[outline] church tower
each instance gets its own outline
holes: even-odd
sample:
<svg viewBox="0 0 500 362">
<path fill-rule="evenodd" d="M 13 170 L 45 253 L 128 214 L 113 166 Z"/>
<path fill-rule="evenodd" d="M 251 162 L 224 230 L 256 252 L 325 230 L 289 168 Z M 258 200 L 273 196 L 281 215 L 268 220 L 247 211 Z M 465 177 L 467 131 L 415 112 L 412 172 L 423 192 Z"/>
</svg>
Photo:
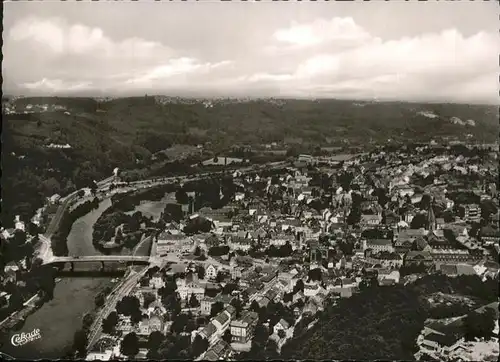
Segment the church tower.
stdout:
<svg viewBox="0 0 500 362">
<path fill-rule="evenodd" d="M 427 224 L 428 230 L 433 231 L 436 229 L 436 220 L 434 212 L 434 198 L 432 198 L 430 202 L 427 217 Z"/>
</svg>

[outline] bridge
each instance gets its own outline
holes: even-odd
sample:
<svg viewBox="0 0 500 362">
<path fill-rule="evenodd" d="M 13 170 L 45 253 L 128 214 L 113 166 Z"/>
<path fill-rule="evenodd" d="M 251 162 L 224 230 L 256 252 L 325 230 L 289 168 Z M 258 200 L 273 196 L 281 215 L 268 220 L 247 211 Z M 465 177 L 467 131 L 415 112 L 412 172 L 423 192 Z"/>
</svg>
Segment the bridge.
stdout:
<svg viewBox="0 0 500 362">
<path fill-rule="evenodd" d="M 151 256 L 129 256 L 113 255 L 109 256 L 105 255 L 97 255 L 95 256 L 85 256 L 77 257 L 69 256 L 53 257 L 49 260 L 44 263 L 44 265 L 57 265 L 69 263 L 71 264 L 71 270 L 74 270 L 74 263 L 83 263 L 100 262 L 102 265 L 102 269 L 104 269 L 104 262 L 134 262 L 144 264 L 151 264 Z"/>
</svg>

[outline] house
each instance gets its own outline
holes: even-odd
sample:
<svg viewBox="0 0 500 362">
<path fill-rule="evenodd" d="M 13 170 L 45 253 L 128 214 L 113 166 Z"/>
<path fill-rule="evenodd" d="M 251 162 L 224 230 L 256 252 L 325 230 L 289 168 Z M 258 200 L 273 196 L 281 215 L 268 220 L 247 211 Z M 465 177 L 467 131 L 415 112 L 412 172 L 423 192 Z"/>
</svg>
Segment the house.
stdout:
<svg viewBox="0 0 500 362">
<path fill-rule="evenodd" d="M 89 361 L 93 361 L 97 360 L 102 361 L 108 361 L 112 359 L 115 357 L 112 349 L 97 348 L 93 350 L 86 356 L 85 360 Z"/>
<path fill-rule="evenodd" d="M 365 261 L 372 264 L 379 264 L 385 267 L 391 267 L 398 268 L 403 265 L 403 258 L 399 254 L 395 252 L 392 253 L 385 251 L 377 253 L 373 253 L 366 257 Z"/>
<path fill-rule="evenodd" d="M 488 225 L 481 228 L 479 233 L 479 237 L 483 245 L 494 245 L 500 243 L 500 231 L 498 228 L 494 228 L 490 225 Z"/>
<path fill-rule="evenodd" d="M 429 351 L 433 353 L 448 353 L 456 349 L 464 340 L 461 334 L 457 333 L 449 333 L 445 334 L 432 332 L 426 335 L 421 343 L 421 348 L 425 351 Z"/>
<path fill-rule="evenodd" d="M 361 219 L 360 223 L 364 225 L 377 225 L 381 224 L 382 218 L 382 216 L 380 215 L 367 215 L 363 214 L 362 216 L 361 214 Z"/>
<path fill-rule="evenodd" d="M 413 242 L 417 237 L 425 235 L 425 229 L 404 229 L 399 231 L 395 237 L 395 241 L 394 245 L 395 251 L 401 254 L 404 254 L 410 250 L 412 246 Z"/>
<path fill-rule="evenodd" d="M 193 247 L 193 241 L 185 235 L 181 234 L 172 234 L 164 232 L 158 236 L 157 241 L 157 255 L 162 256 L 171 253 L 178 253 L 189 252 Z"/>
<path fill-rule="evenodd" d="M 25 229 L 25 223 L 20 220 L 20 216 L 18 215 L 15 216 L 15 222 L 14 220 L 15 225 L 15 229 L 18 230 L 23 231 L 24 233 Z"/>
<path fill-rule="evenodd" d="M 405 266 L 410 265 L 418 265 L 422 263 L 426 266 L 430 266 L 433 262 L 433 258 L 430 252 L 420 251 L 410 251 L 404 255 L 404 264 Z"/>
<path fill-rule="evenodd" d="M 317 283 L 305 283 L 304 286 L 304 295 L 307 297 L 311 297 L 317 295 L 321 288 Z"/>
<path fill-rule="evenodd" d="M 479 205 L 475 204 L 468 204 L 460 207 L 460 216 L 464 218 L 465 221 L 470 222 L 479 222 L 481 218 L 481 209 Z"/>
<path fill-rule="evenodd" d="M 162 275 L 158 272 L 152 276 L 152 277 L 149 282 L 149 286 L 152 288 L 157 289 L 159 289 L 165 286 L 165 282 L 163 279 Z"/>
<path fill-rule="evenodd" d="M 233 342 L 240 343 L 247 343 L 253 336 L 253 332 L 256 325 L 258 321 L 258 314 L 254 312 L 250 311 L 245 311 L 242 315 L 240 319 L 235 320 L 231 321 L 230 325 L 230 329 Z"/>
<path fill-rule="evenodd" d="M 228 328 L 231 323 L 231 319 L 232 317 L 230 312 L 226 310 L 224 310 L 218 314 L 214 317 L 210 323 L 214 325 L 217 330 L 216 334 L 218 334 L 220 338 Z"/>
<path fill-rule="evenodd" d="M 52 195 L 52 196 L 48 198 L 48 202 L 51 204 L 56 204 L 59 200 L 60 202 L 61 196 L 59 194 L 56 194 Z"/>
<path fill-rule="evenodd" d="M 211 308 L 212 306 L 215 302 L 214 298 L 206 297 L 204 297 L 200 302 L 200 313 L 203 315 L 210 315 L 211 313 Z"/>
<path fill-rule="evenodd" d="M 147 336 L 151 333 L 155 331 L 163 332 L 163 321 L 160 315 L 153 315 L 148 318 L 143 318 L 139 323 L 139 329 L 138 334 L 140 335 Z"/>
<path fill-rule="evenodd" d="M 198 301 L 200 301 L 204 298 L 205 293 L 205 289 L 203 285 L 198 282 L 198 278 L 196 273 L 189 273 L 186 277 L 186 279 L 182 279 L 180 278 L 176 280 L 177 288 L 177 292 L 182 300 L 189 300 L 190 296 L 194 294 Z"/>
<path fill-rule="evenodd" d="M 277 323 L 276 324 L 273 329 L 273 333 L 277 335 L 279 334 L 279 331 L 283 331 L 286 332 L 290 327 L 289 323 L 283 319 L 279 319 L 281 320 Z"/>
<path fill-rule="evenodd" d="M 218 338 L 218 330 L 214 323 L 210 322 L 203 328 L 199 334 L 201 337 L 207 339 L 210 345 L 214 343 Z"/>
<path fill-rule="evenodd" d="M 125 335 L 133 331 L 134 328 L 131 321 L 130 317 L 123 316 L 119 315 L 119 319 L 118 323 L 116 327 L 116 330 L 120 332 L 124 335 Z"/>
<path fill-rule="evenodd" d="M 394 248 L 392 244 L 392 241 L 388 239 L 371 239 L 367 241 L 366 246 L 367 248 L 372 250 L 374 252 L 381 252 L 385 251 L 390 253 L 394 252 Z"/>
<path fill-rule="evenodd" d="M 449 264 L 437 263 L 436 266 L 436 271 L 440 272 L 448 276 L 453 277 L 463 275 L 477 275 L 476 271 L 472 265 L 466 264 Z"/>
<path fill-rule="evenodd" d="M 221 340 L 219 340 L 219 341 L 209 348 L 204 354 L 202 359 L 206 361 L 216 361 L 229 359 L 231 355 L 231 348 L 225 341 Z"/>
<path fill-rule="evenodd" d="M 455 249 L 446 249 L 438 250 L 440 249 L 435 249 L 430 253 L 434 261 L 443 263 L 454 264 L 472 262 L 477 262 L 483 259 L 482 253 L 469 252 L 469 250 Z"/>
<path fill-rule="evenodd" d="M 400 278 L 400 274 L 399 271 L 395 270 L 392 271 L 387 269 L 379 269 L 377 278 L 379 283 L 379 285 L 391 285 L 399 283 Z"/>
<path fill-rule="evenodd" d="M 215 280 L 217 276 L 218 270 L 212 263 L 205 268 L 205 278 L 211 280 Z"/>
</svg>

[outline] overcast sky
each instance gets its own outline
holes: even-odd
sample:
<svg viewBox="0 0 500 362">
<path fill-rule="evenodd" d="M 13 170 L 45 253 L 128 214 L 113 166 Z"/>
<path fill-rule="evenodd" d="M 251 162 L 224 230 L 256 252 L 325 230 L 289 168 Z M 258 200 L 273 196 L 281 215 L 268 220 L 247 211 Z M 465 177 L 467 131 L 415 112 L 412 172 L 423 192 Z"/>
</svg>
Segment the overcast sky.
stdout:
<svg viewBox="0 0 500 362">
<path fill-rule="evenodd" d="M 344 3 L 332 2 L 275 3 L 209 2 L 143 2 L 17 2 L 4 4 L 3 92 L 7 94 L 68 95 L 134 95 L 153 94 L 215 96 L 255 96 L 378 99 L 392 99 L 416 101 L 449 101 L 479 103 L 497 103 L 499 79 L 498 75 L 500 44 L 498 37 L 498 4 L 494 2 L 426 2 L 380 1 Z"/>
</svg>

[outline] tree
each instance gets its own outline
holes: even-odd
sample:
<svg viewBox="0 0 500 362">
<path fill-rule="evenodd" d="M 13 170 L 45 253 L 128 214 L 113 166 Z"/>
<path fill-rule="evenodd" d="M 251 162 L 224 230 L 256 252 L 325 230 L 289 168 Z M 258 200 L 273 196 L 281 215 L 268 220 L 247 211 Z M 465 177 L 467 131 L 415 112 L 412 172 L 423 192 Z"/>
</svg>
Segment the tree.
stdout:
<svg viewBox="0 0 500 362">
<path fill-rule="evenodd" d="M 157 331 L 153 331 L 153 332 L 149 334 L 148 339 L 147 347 L 151 350 L 153 350 L 157 351 L 163 341 L 164 341 L 165 337 L 161 332 Z"/>
<path fill-rule="evenodd" d="M 118 314 L 114 311 L 113 311 L 103 320 L 102 324 L 102 328 L 104 333 L 111 334 L 113 333 L 118 322 Z"/>
<path fill-rule="evenodd" d="M 91 191 L 94 196 L 95 196 L 97 191 L 98 187 L 95 181 L 93 181 L 90 186 Z"/>
<path fill-rule="evenodd" d="M 131 316 L 135 314 L 140 311 L 140 303 L 137 297 L 133 296 L 125 296 L 117 303 L 116 308 L 117 313 L 126 316 Z"/>
<path fill-rule="evenodd" d="M 269 334 L 267 329 L 263 324 L 259 323 L 260 324 L 257 324 L 254 331 L 254 335 L 253 342 L 257 345 L 264 347 L 269 337 Z"/>
<path fill-rule="evenodd" d="M 222 337 L 222 340 L 227 343 L 230 344 L 232 340 L 232 336 L 230 330 L 231 329 L 227 329 Z"/>
<path fill-rule="evenodd" d="M 238 298 L 233 298 L 230 304 L 235 308 L 236 312 L 236 318 L 240 318 L 242 309 L 243 309 L 243 305 L 242 301 Z"/>
<path fill-rule="evenodd" d="M 322 279 L 322 273 L 320 268 L 314 268 L 316 269 L 309 270 L 308 275 L 309 279 L 312 281 L 321 281 Z"/>
<path fill-rule="evenodd" d="M 144 299 L 143 306 L 144 308 L 148 308 L 150 304 L 154 302 L 156 299 L 155 295 L 152 293 L 145 293 L 144 295 Z"/>
<path fill-rule="evenodd" d="M 293 298 L 293 293 L 284 293 L 283 298 L 283 302 L 286 303 L 292 302 Z"/>
<path fill-rule="evenodd" d="M 125 336 L 121 343 L 120 350 L 120 352 L 130 358 L 134 357 L 135 356 L 139 353 L 139 341 L 137 336 L 135 332 L 131 332 Z"/>
<path fill-rule="evenodd" d="M 199 307 L 200 304 L 195 295 L 196 294 L 191 294 L 190 301 L 189 299 L 189 304 L 190 308 L 195 308 Z"/>
<path fill-rule="evenodd" d="M 73 348 L 79 357 L 83 357 L 86 355 L 86 351 L 87 343 L 88 341 L 86 332 L 81 329 L 74 333 Z"/>
<path fill-rule="evenodd" d="M 189 198 L 187 194 L 183 189 L 179 189 L 175 194 L 176 200 L 179 204 L 188 204 L 189 202 Z"/>
<path fill-rule="evenodd" d="M 216 281 L 217 283 L 221 283 L 224 279 L 224 274 L 220 271 L 219 271 L 216 276 Z"/>
<path fill-rule="evenodd" d="M 86 330 L 91 326 L 94 320 L 94 316 L 90 313 L 86 313 L 83 318 L 82 325 L 83 325 L 83 329 Z"/>
<path fill-rule="evenodd" d="M 205 278 L 205 268 L 201 265 L 199 265 L 197 270 L 198 278 L 202 280 Z"/>
<path fill-rule="evenodd" d="M 464 320 L 465 338 L 468 341 L 474 340 L 476 338 L 481 338 L 490 339 L 495 325 L 495 311 L 491 308 L 487 308 L 483 313 L 474 311 L 468 314 Z"/>
<path fill-rule="evenodd" d="M 95 303 L 96 307 L 100 307 L 104 305 L 105 301 L 105 297 L 102 292 L 98 294 L 97 295 L 95 298 Z"/>
<path fill-rule="evenodd" d="M 293 289 L 293 293 L 295 294 L 299 291 L 303 292 L 304 290 L 304 283 L 302 279 L 299 279 L 296 283 Z"/>
<path fill-rule="evenodd" d="M 122 242 L 124 238 L 123 233 L 121 228 L 118 228 L 118 229 L 115 236 L 115 243 L 120 244 L 122 243 L 120 242 Z"/>
<path fill-rule="evenodd" d="M 194 253 L 195 256 L 200 256 L 201 254 L 201 248 L 198 246 L 196 246 Z"/>
<path fill-rule="evenodd" d="M 416 229 L 423 228 L 425 227 L 427 222 L 426 215 L 424 214 L 419 214 L 415 215 L 410 224 L 411 229 Z"/>
<path fill-rule="evenodd" d="M 199 335 L 196 335 L 195 339 L 194 339 L 191 347 L 192 349 L 193 357 L 195 358 L 199 356 L 203 353 L 208 349 L 209 344 L 208 340 L 203 338 Z"/>
<path fill-rule="evenodd" d="M 253 300 L 250 306 L 250 310 L 254 312 L 257 312 L 258 313 L 260 309 L 260 307 L 257 301 L 255 300 Z"/>
<path fill-rule="evenodd" d="M 278 347 L 275 341 L 271 339 L 269 339 L 266 344 L 265 351 L 266 359 L 276 359 L 279 357 L 278 348 Z"/>
<path fill-rule="evenodd" d="M 214 317 L 224 310 L 224 305 L 222 302 L 218 301 L 213 304 L 212 303 L 211 310 L 210 314 L 211 318 Z"/>
</svg>

